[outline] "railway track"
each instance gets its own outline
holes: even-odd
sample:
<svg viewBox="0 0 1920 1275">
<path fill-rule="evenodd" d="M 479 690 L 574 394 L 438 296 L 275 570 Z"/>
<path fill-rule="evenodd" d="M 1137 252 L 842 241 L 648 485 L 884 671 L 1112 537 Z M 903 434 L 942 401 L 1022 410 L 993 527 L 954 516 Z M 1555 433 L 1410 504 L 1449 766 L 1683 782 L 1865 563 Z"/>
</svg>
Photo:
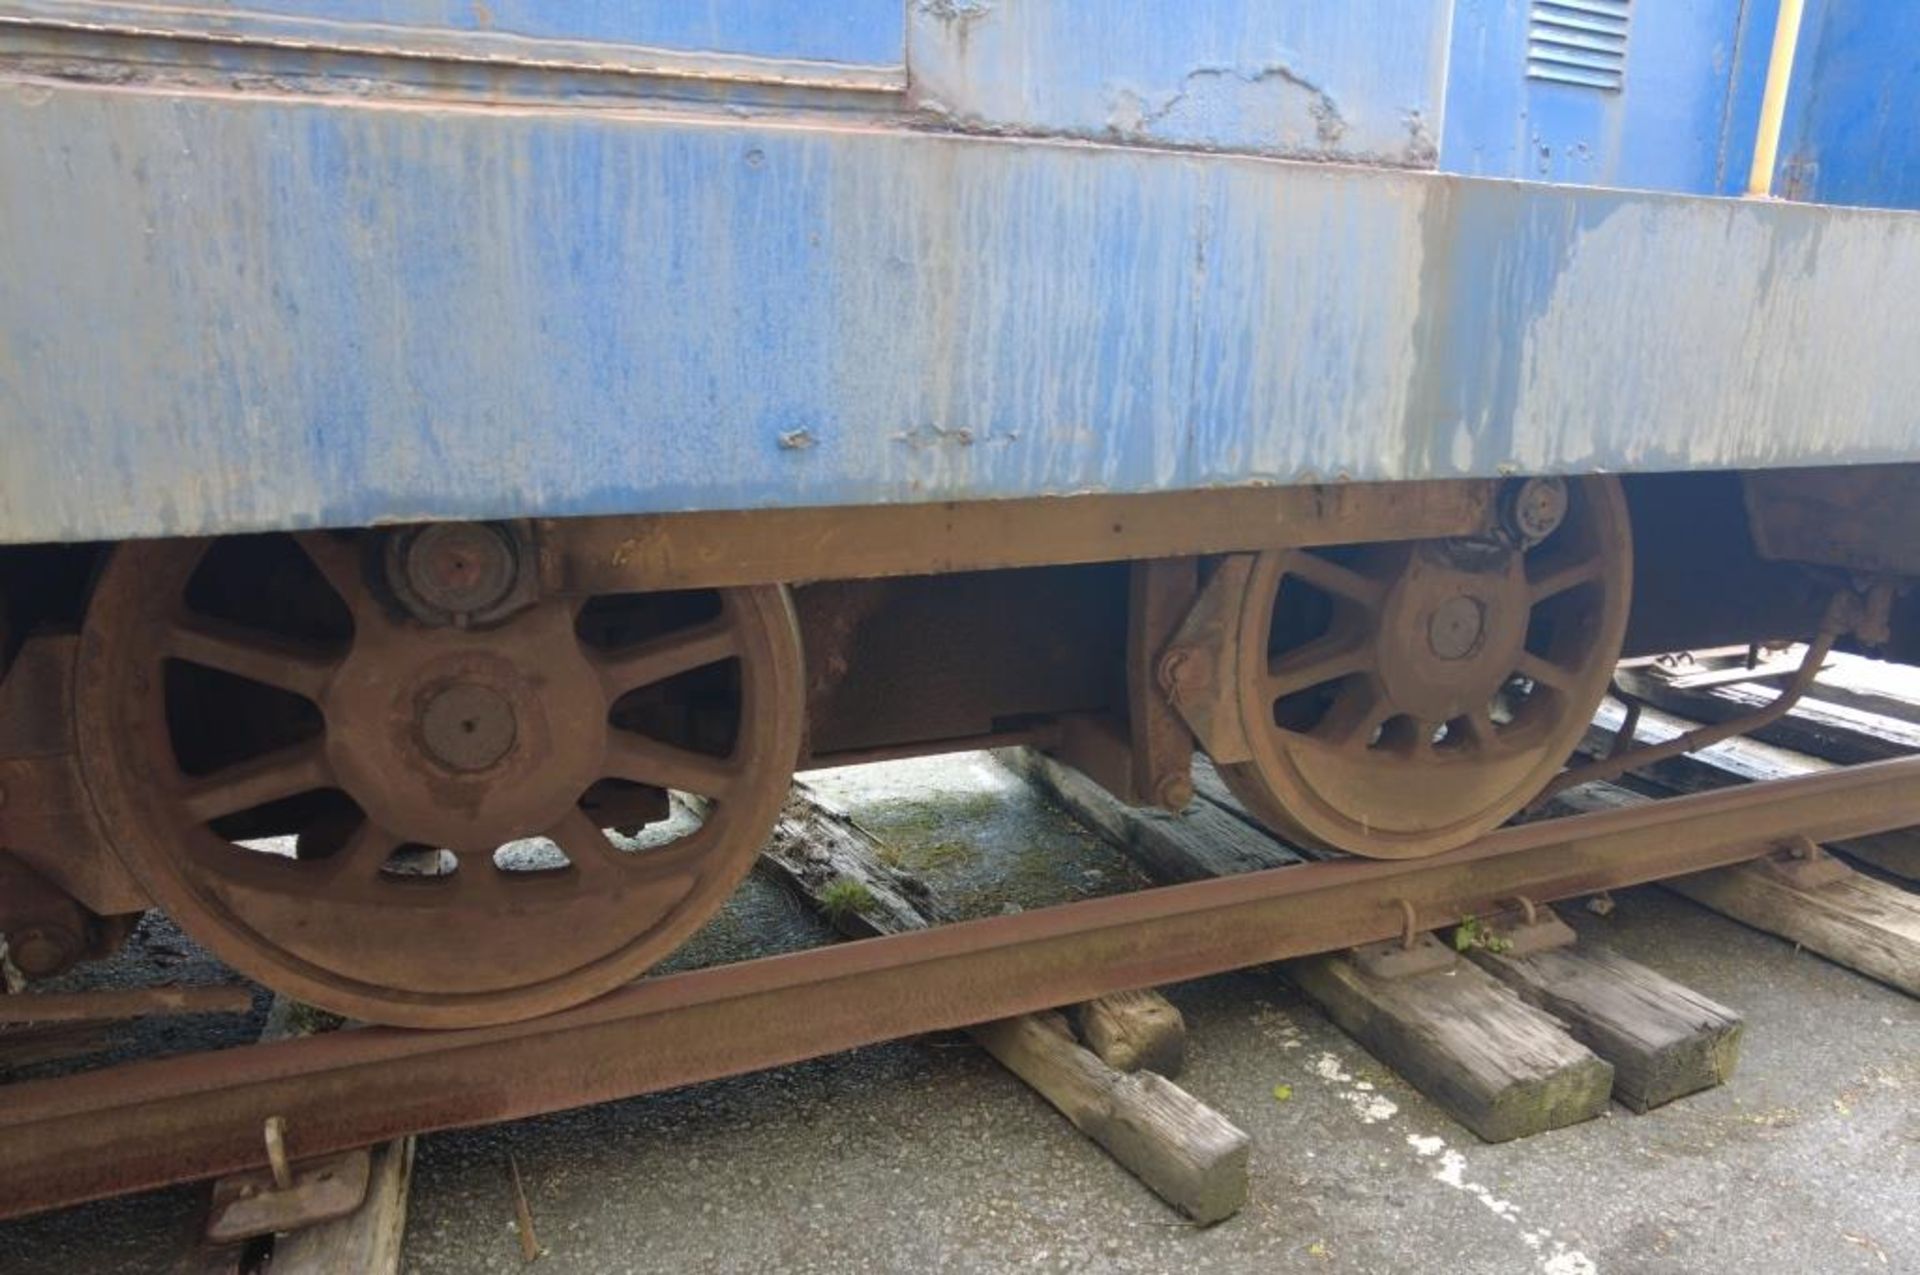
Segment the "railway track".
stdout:
<svg viewBox="0 0 1920 1275">
<path fill-rule="evenodd" d="M 254 0 L 208 13 L 155 0 L 0 0 L 0 120 L 0 225 L 0 692 L 0 1022 L 44 1049 L 123 1016 L 251 1012 L 252 987 L 101 989 L 130 938 L 161 916 L 229 977 L 361 1026 L 0 1086 L 0 1218 L 221 1174 L 207 1236 L 244 1244 L 332 1214 L 298 1198 L 333 1156 L 404 1179 L 409 1139 L 699 1082 L 959 1026 L 1194 1221 L 1241 1207 L 1248 1139 L 1222 1119 L 1237 1185 L 1183 1194 L 1114 1142 L 1116 1076 L 1189 1112 L 1048 1009 L 1272 961 L 1381 1058 L 1376 989 L 1302 971 L 1392 966 L 1409 1038 L 1464 1038 L 1500 1071 L 1494 1004 L 1587 1080 L 1548 1122 L 1489 1097 L 1462 1124 L 1492 1142 L 1725 1082 L 1742 1019 L 1723 1013 L 1726 1067 L 1694 1087 L 1647 1085 L 1547 1009 L 1537 955 L 1685 1001 L 1685 987 L 1575 942 L 1545 902 L 1659 879 L 1737 919 L 1801 909 L 1773 930 L 1920 996 L 1920 900 L 1824 851 L 1888 832 L 1920 845 L 1920 727 L 1762 785 L 1763 756 L 1720 770 L 1704 753 L 1742 737 L 1820 742 L 1860 714 L 1793 715 L 1831 657 L 1920 664 L 1916 368 L 1887 337 L 1920 320 L 1920 196 L 1891 178 L 1910 129 L 1880 128 L 1859 166 L 1826 133 L 1913 78 L 1891 39 L 1857 57 L 1848 23 L 1782 0 L 1770 42 L 1747 5 L 1650 28 L 1617 4 L 1564 0 L 1497 23 L 1443 0 L 1351 6 L 1212 0 L 1222 21 L 1031 22 L 1012 7 L 859 0 L 853 25 L 734 15 L 694 34 L 668 6 L 572 6 L 620 15 L 425 17 L 376 0 Z M 665 975 L 775 850 L 802 772 L 1019 747 L 1088 790 L 1073 814 L 1161 887 L 984 920 L 904 906 L 881 938 Z M 1384 63 L 1351 32 L 1390 22 L 1429 33 Z M 1713 70 L 1689 95 L 1626 73 L 1649 61 Z M 1669 676 L 1655 661 L 1680 650 L 1747 662 Z M 795 891 L 838 927 L 837 874 Z M 1406 990 L 1427 977 L 1479 988 L 1479 1003 Z M 1157 109 L 1085 108 L 1123 81 Z M 1234 73 L 1287 48 L 1286 83 Z M 1751 138 L 1745 203 L 1721 161 Z M 1700 721 L 1671 729 L 1663 706 L 1702 694 Z M 1694 127 L 1621 128 L 1649 108 Z M 1547 132 L 1512 148 L 1514 108 Z"/>
<path fill-rule="evenodd" d="M 1851 838 L 1920 822 L 1920 758 L 1908 758 L 1502 829 L 1458 850 L 1428 859 L 1320 862 L 1135 893 L 641 981 L 574 1009 L 519 1023 L 449 1032 L 374 1028 L 124 1066 L 0 1089 L 0 1215 L 11 1216 L 267 1165 L 267 1123 L 275 1121 L 289 1156 L 301 1160 L 416 1133 L 509 1120 L 766 1068 L 906 1035 L 975 1023 L 1110 993 L 1368 942 L 1450 923 L 1518 898 L 1540 902 L 1722 866 L 1773 853 L 1797 838 Z"/>
</svg>

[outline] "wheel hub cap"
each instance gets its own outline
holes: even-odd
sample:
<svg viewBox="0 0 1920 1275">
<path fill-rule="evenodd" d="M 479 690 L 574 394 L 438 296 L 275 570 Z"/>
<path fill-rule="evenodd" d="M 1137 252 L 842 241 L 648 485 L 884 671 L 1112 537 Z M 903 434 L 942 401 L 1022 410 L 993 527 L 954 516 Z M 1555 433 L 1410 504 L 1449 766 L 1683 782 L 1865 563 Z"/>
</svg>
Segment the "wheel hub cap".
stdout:
<svg viewBox="0 0 1920 1275">
<path fill-rule="evenodd" d="M 538 835 L 558 821 L 603 770 L 607 742 L 606 699 L 598 677 L 573 639 L 570 609 L 557 602 L 542 604 L 495 631 L 483 633 L 409 626 L 368 630 L 321 698 L 330 762 L 343 787 L 373 820 L 408 842 L 472 853 L 490 852 L 505 841 Z"/>
<path fill-rule="evenodd" d="M 1485 629 L 1486 606 L 1479 598 L 1464 594 L 1450 598 L 1434 609 L 1429 619 L 1428 630 L 1430 651 L 1439 659 L 1453 661 L 1465 659 L 1478 647 Z"/>
<path fill-rule="evenodd" d="M 420 714 L 419 725 L 422 745 L 432 758 L 452 770 L 466 772 L 485 770 L 501 760 L 513 747 L 518 725 L 510 701 L 489 687 L 479 683 L 456 683 L 433 694 Z"/>
<path fill-rule="evenodd" d="M 1510 674 L 1524 640 L 1527 609 L 1525 581 L 1518 553 L 1489 555 L 1462 566 L 1444 545 L 1420 545 L 1413 551 L 1409 563 L 1387 596 L 1374 640 L 1379 652 L 1377 667 L 1388 704 L 1397 711 L 1436 725 L 1486 706 Z"/>
</svg>

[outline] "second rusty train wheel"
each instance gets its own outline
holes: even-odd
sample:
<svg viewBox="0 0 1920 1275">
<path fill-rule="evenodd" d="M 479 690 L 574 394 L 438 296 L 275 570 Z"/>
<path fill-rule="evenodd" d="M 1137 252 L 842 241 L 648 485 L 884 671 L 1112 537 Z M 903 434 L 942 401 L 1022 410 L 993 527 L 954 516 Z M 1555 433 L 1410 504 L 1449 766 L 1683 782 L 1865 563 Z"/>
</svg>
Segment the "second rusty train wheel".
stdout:
<svg viewBox="0 0 1920 1275">
<path fill-rule="evenodd" d="M 1513 543 L 1473 540 L 1392 543 L 1328 550 L 1288 549 L 1260 554 L 1246 586 L 1238 629 L 1240 718 L 1253 759 L 1220 767 L 1223 778 L 1251 811 L 1283 835 L 1369 857 L 1414 858 L 1455 848 L 1499 824 L 1528 802 L 1567 760 L 1606 691 L 1623 640 L 1631 583 L 1629 523 L 1617 480 L 1593 477 L 1564 485 L 1537 481 L 1522 489 Z"/>
<path fill-rule="evenodd" d="M 460 534 L 420 539 L 434 559 L 408 583 L 394 578 L 390 538 L 313 534 L 122 545 L 100 578 L 83 634 L 77 723 L 87 783 L 114 846 L 163 909 L 223 960 L 279 990 L 352 1017 L 411 1026 L 466 1026 L 520 1019 L 565 1008 L 631 979 L 677 946 L 725 900 L 763 843 L 787 793 L 802 733 L 800 642 L 788 598 L 777 586 L 596 598 L 510 598 L 494 539 Z M 494 613 L 447 623 L 436 607 L 478 589 L 504 602 Z"/>
</svg>

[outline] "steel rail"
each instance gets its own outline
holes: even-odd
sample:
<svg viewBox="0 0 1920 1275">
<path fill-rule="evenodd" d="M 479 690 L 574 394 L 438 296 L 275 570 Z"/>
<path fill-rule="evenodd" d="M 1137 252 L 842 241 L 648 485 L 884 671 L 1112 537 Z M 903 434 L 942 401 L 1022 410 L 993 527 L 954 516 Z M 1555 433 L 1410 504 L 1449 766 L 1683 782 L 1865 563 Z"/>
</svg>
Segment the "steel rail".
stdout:
<svg viewBox="0 0 1920 1275">
<path fill-rule="evenodd" d="M 265 1165 L 265 1122 L 281 1116 L 290 1155 L 305 1158 L 416 1133 L 520 1118 L 762 1069 L 880 1041 L 1398 935 L 1407 907 L 1424 927 L 1450 922 L 1519 896 L 1542 901 L 1716 867 L 1765 853 L 1793 833 L 1825 841 L 1920 823 L 1920 758 L 1908 758 L 1503 829 L 1469 846 L 1428 860 L 1319 862 L 1152 890 L 643 980 L 592 1003 L 545 1018 L 484 1029 L 438 1032 L 372 1028 L 119 1067 L 0 1088 L 0 1217 Z"/>
<path fill-rule="evenodd" d="M 41 1024 L 61 1022 L 100 1022 L 152 1016 L 206 1014 L 246 1014 L 252 1009 L 254 993 L 243 985 L 165 987 L 124 991 L 97 991 L 62 994 L 24 993 L 0 996 L 0 1024 Z"/>
</svg>

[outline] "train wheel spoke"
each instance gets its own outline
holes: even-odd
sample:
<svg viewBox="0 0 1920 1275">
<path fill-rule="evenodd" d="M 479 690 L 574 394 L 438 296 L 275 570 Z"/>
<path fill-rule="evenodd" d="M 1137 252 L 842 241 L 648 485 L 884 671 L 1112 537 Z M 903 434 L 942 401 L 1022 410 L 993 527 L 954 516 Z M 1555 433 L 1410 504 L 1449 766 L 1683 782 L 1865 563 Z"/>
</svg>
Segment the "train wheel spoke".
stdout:
<svg viewBox="0 0 1920 1275">
<path fill-rule="evenodd" d="M 370 819 L 363 819 L 358 827 L 339 848 L 322 860 L 324 877 L 329 880 L 338 879 L 369 881 L 378 879 L 382 869 L 402 843 L 399 838 Z"/>
<path fill-rule="evenodd" d="M 1529 581 L 1530 604 L 1536 606 L 1578 587 L 1596 582 L 1602 578 L 1605 564 L 1599 558 L 1586 558 L 1551 571 L 1538 579 Z"/>
<path fill-rule="evenodd" d="M 565 854 L 574 871 L 589 879 L 604 879 L 631 868 L 636 857 L 617 848 L 599 826 L 583 812 L 576 808 L 546 834 Z"/>
<path fill-rule="evenodd" d="M 284 748 L 232 766 L 190 782 L 179 798 L 188 816 L 197 823 L 205 823 L 278 800 L 328 786 L 332 778 L 322 745 L 316 740 Z"/>
<path fill-rule="evenodd" d="M 653 685 L 684 673 L 735 657 L 739 654 L 739 635 L 733 624 L 720 620 L 665 635 L 624 651 L 598 657 L 596 661 L 610 700 L 637 688 Z"/>
<path fill-rule="evenodd" d="M 665 743 L 634 732 L 615 730 L 609 740 L 607 766 L 611 777 L 718 800 L 724 796 L 736 778 L 736 768 L 731 761 Z"/>
<path fill-rule="evenodd" d="M 1326 592 L 1351 601 L 1372 611 L 1379 605 L 1387 590 L 1387 584 L 1307 550 L 1289 553 L 1284 569 L 1286 574 L 1296 577 Z"/>
<path fill-rule="evenodd" d="M 1327 634 L 1291 651 L 1270 657 L 1267 670 L 1268 684 L 1266 694 L 1271 701 L 1371 668 L 1373 663 L 1371 642 L 1364 634 Z"/>
<path fill-rule="evenodd" d="M 1498 729 L 1486 707 L 1482 707 L 1450 722 L 1449 742 L 1470 751 L 1482 751 L 1496 747 L 1498 743 Z"/>
<path fill-rule="evenodd" d="M 1534 683 L 1556 690 L 1565 690 L 1578 676 L 1578 672 L 1563 667 L 1530 652 L 1523 652 L 1517 663 L 1516 672 Z"/>
<path fill-rule="evenodd" d="M 1341 752 L 1356 752 L 1367 748 L 1375 735 L 1397 712 L 1382 693 L 1376 681 L 1370 678 L 1365 682 L 1340 696 L 1324 718 L 1310 731 L 1298 737 L 1315 745 Z"/>
<path fill-rule="evenodd" d="M 250 681 L 275 687 L 317 702 L 338 663 L 324 654 L 271 635 L 205 617 L 192 617 L 171 625 L 162 636 L 162 648 L 167 655 L 184 662 L 225 672 Z"/>
<path fill-rule="evenodd" d="M 1408 755 L 1422 761 L 1428 761 L 1436 754 L 1446 723 L 1430 718 L 1410 718 Z"/>
</svg>

